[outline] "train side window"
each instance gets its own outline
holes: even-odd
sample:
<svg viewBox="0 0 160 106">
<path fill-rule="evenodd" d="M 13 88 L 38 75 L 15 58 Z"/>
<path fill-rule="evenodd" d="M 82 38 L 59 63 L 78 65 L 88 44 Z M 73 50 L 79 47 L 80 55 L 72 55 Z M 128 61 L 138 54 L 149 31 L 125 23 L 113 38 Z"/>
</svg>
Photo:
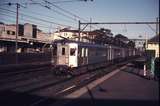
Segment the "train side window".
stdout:
<svg viewBox="0 0 160 106">
<path fill-rule="evenodd" d="M 71 48 L 70 51 L 70 56 L 75 56 L 76 50 L 75 48 Z"/>
<path fill-rule="evenodd" d="M 84 57 L 84 48 L 82 48 L 81 58 L 82 57 Z"/>
<path fill-rule="evenodd" d="M 65 48 L 63 46 L 62 51 L 62 55 L 65 55 Z"/>
<path fill-rule="evenodd" d="M 88 54 L 88 49 L 86 47 L 86 54 L 85 54 L 87 58 Z"/>
</svg>

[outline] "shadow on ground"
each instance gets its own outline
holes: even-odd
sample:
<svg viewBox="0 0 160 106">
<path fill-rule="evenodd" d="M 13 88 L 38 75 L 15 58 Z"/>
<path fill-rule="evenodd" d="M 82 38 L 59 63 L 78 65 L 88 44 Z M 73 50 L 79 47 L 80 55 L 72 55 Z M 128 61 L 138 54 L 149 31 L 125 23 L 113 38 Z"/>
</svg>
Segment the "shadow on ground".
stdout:
<svg viewBox="0 0 160 106">
<path fill-rule="evenodd" d="M 65 106 L 108 106 L 106 105 L 110 106 L 114 105 L 119 106 L 159 106 L 158 101 L 150 100 L 125 100 L 107 99 L 96 99 L 92 98 L 86 99 L 57 99 L 37 96 L 35 95 L 31 95 L 26 93 L 22 93 L 10 91 L 2 91 L 4 92 L 0 92 L 0 106 L 54 106 L 58 105 L 57 102 L 61 104 L 62 101 L 64 106 L 65 103 Z"/>
</svg>

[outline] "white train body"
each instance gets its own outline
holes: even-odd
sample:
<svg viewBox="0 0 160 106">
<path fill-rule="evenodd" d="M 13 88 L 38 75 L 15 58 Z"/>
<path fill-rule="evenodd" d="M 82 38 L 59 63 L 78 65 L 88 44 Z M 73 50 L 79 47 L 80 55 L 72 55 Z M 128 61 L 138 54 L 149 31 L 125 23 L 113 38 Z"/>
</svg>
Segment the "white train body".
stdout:
<svg viewBox="0 0 160 106">
<path fill-rule="evenodd" d="M 57 43 L 57 63 L 55 64 L 60 65 L 66 65 L 70 67 L 77 67 L 78 65 L 78 61 L 77 63 L 78 59 L 77 57 L 78 53 L 78 44 L 76 43 L 68 43 L 64 44 L 60 43 Z"/>
<path fill-rule="evenodd" d="M 57 50 L 57 54 L 56 65 L 62 66 L 73 67 L 77 67 L 85 65 L 100 63 L 112 61 L 115 61 L 124 59 L 128 57 L 135 56 L 136 54 L 136 50 L 134 49 L 114 46 L 112 45 L 101 45 L 86 43 L 82 42 L 70 41 L 58 41 L 60 42 L 56 42 Z"/>
</svg>

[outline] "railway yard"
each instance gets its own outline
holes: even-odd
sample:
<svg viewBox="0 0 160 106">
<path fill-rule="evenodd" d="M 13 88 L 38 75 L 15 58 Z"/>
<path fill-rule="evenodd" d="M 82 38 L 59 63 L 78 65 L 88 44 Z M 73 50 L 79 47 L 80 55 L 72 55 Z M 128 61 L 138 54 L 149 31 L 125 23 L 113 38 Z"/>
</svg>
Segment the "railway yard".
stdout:
<svg viewBox="0 0 160 106">
<path fill-rule="evenodd" d="M 159 81 L 160 77 L 159 52 L 159 0 L 76 0 L 1 0 L 0 3 L 0 106 L 159 106 Z"/>
<path fill-rule="evenodd" d="M 63 101 L 64 97 L 70 97 L 72 93 L 73 93 L 94 81 L 99 79 L 105 76 L 109 75 L 108 79 L 109 78 L 111 77 L 116 73 L 115 70 L 117 69 L 120 71 L 126 72 L 126 71 L 130 73 L 139 75 L 139 77 L 143 77 L 143 74 L 138 70 L 132 66 L 127 64 L 130 64 L 126 62 L 121 64 L 109 65 L 104 68 L 100 68 L 93 71 L 86 72 L 82 74 L 74 76 L 66 75 L 55 75 L 53 72 L 52 68 L 50 68 L 50 66 L 45 67 L 45 66 L 42 67 L 25 70 L 11 70 L 7 72 L 5 72 L 1 71 L 0 76 L 0 85 L 1 85 L 0 89 L 0 93 L 1 97 L 0 100 L 0 104 L 4 105 L 8 105 L 23 106 L 39 106 L 44 105 L 46 106 L 59 105 L 59 102 L 62 106 L 62 103 L 61 98 Z M 94 87 L 89 88 L 87 89 L 91 89 L 99 85 L 99 83 L 91 85 Z M 105 80 L 107 80 L 106 78 L 99 82 L 101 83 Z M 85 92 L 85 90 L 83 90 L 79 92 Z M 79 96 L 82 95 L 81 93 Z M 76 96 L 78 96 L 77 93 Z M 146 78 L 148 81 L 147 77 Z"/>
</svg>

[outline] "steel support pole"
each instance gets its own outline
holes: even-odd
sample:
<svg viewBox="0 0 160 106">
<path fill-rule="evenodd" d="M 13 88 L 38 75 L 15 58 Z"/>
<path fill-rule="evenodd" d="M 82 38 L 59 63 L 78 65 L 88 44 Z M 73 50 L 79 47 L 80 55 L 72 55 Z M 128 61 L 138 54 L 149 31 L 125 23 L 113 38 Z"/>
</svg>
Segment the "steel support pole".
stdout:
<svg viewBox="0 0 160 106">
<path fill-rule="evenodd" d="M 19 16 L 18 18 L 19 14 L 19 12 L 20 4 L 16 3 L 16 35 L 15 48 L 15 52 L 16 64 L 18 64 L 18 56 L 17 52 L 18 46 L 18 35 L 19 29 L 18 22 L 19 24 L 18 20 Z"/>
<path fill-rule="evenodd" d="M 79 19 L 78 24 L 78 40 L 80 43 L 80 39 L 81 27 L 81 23 Z"/>
<path fill-rule="evenodd" d="M 19 13 L 19 4 L 17 2 L 16 6 L 16 10 L 17 8 L 16 13 L 16 36 L 15 49 L 16 54 L 17 53 L 18 45 L 18 38 L 19 26 L 18 25 L 19 21 L 18 23 Z"/>
<path fill-rule="evenodd" d="M 159 23 L 158 25 L 159 21 L 159 17 L 157 17 L 156 20 L 157 24 L 156 22 L 156 35 L 160 34 L 159 33 Z"/>
</svg>

